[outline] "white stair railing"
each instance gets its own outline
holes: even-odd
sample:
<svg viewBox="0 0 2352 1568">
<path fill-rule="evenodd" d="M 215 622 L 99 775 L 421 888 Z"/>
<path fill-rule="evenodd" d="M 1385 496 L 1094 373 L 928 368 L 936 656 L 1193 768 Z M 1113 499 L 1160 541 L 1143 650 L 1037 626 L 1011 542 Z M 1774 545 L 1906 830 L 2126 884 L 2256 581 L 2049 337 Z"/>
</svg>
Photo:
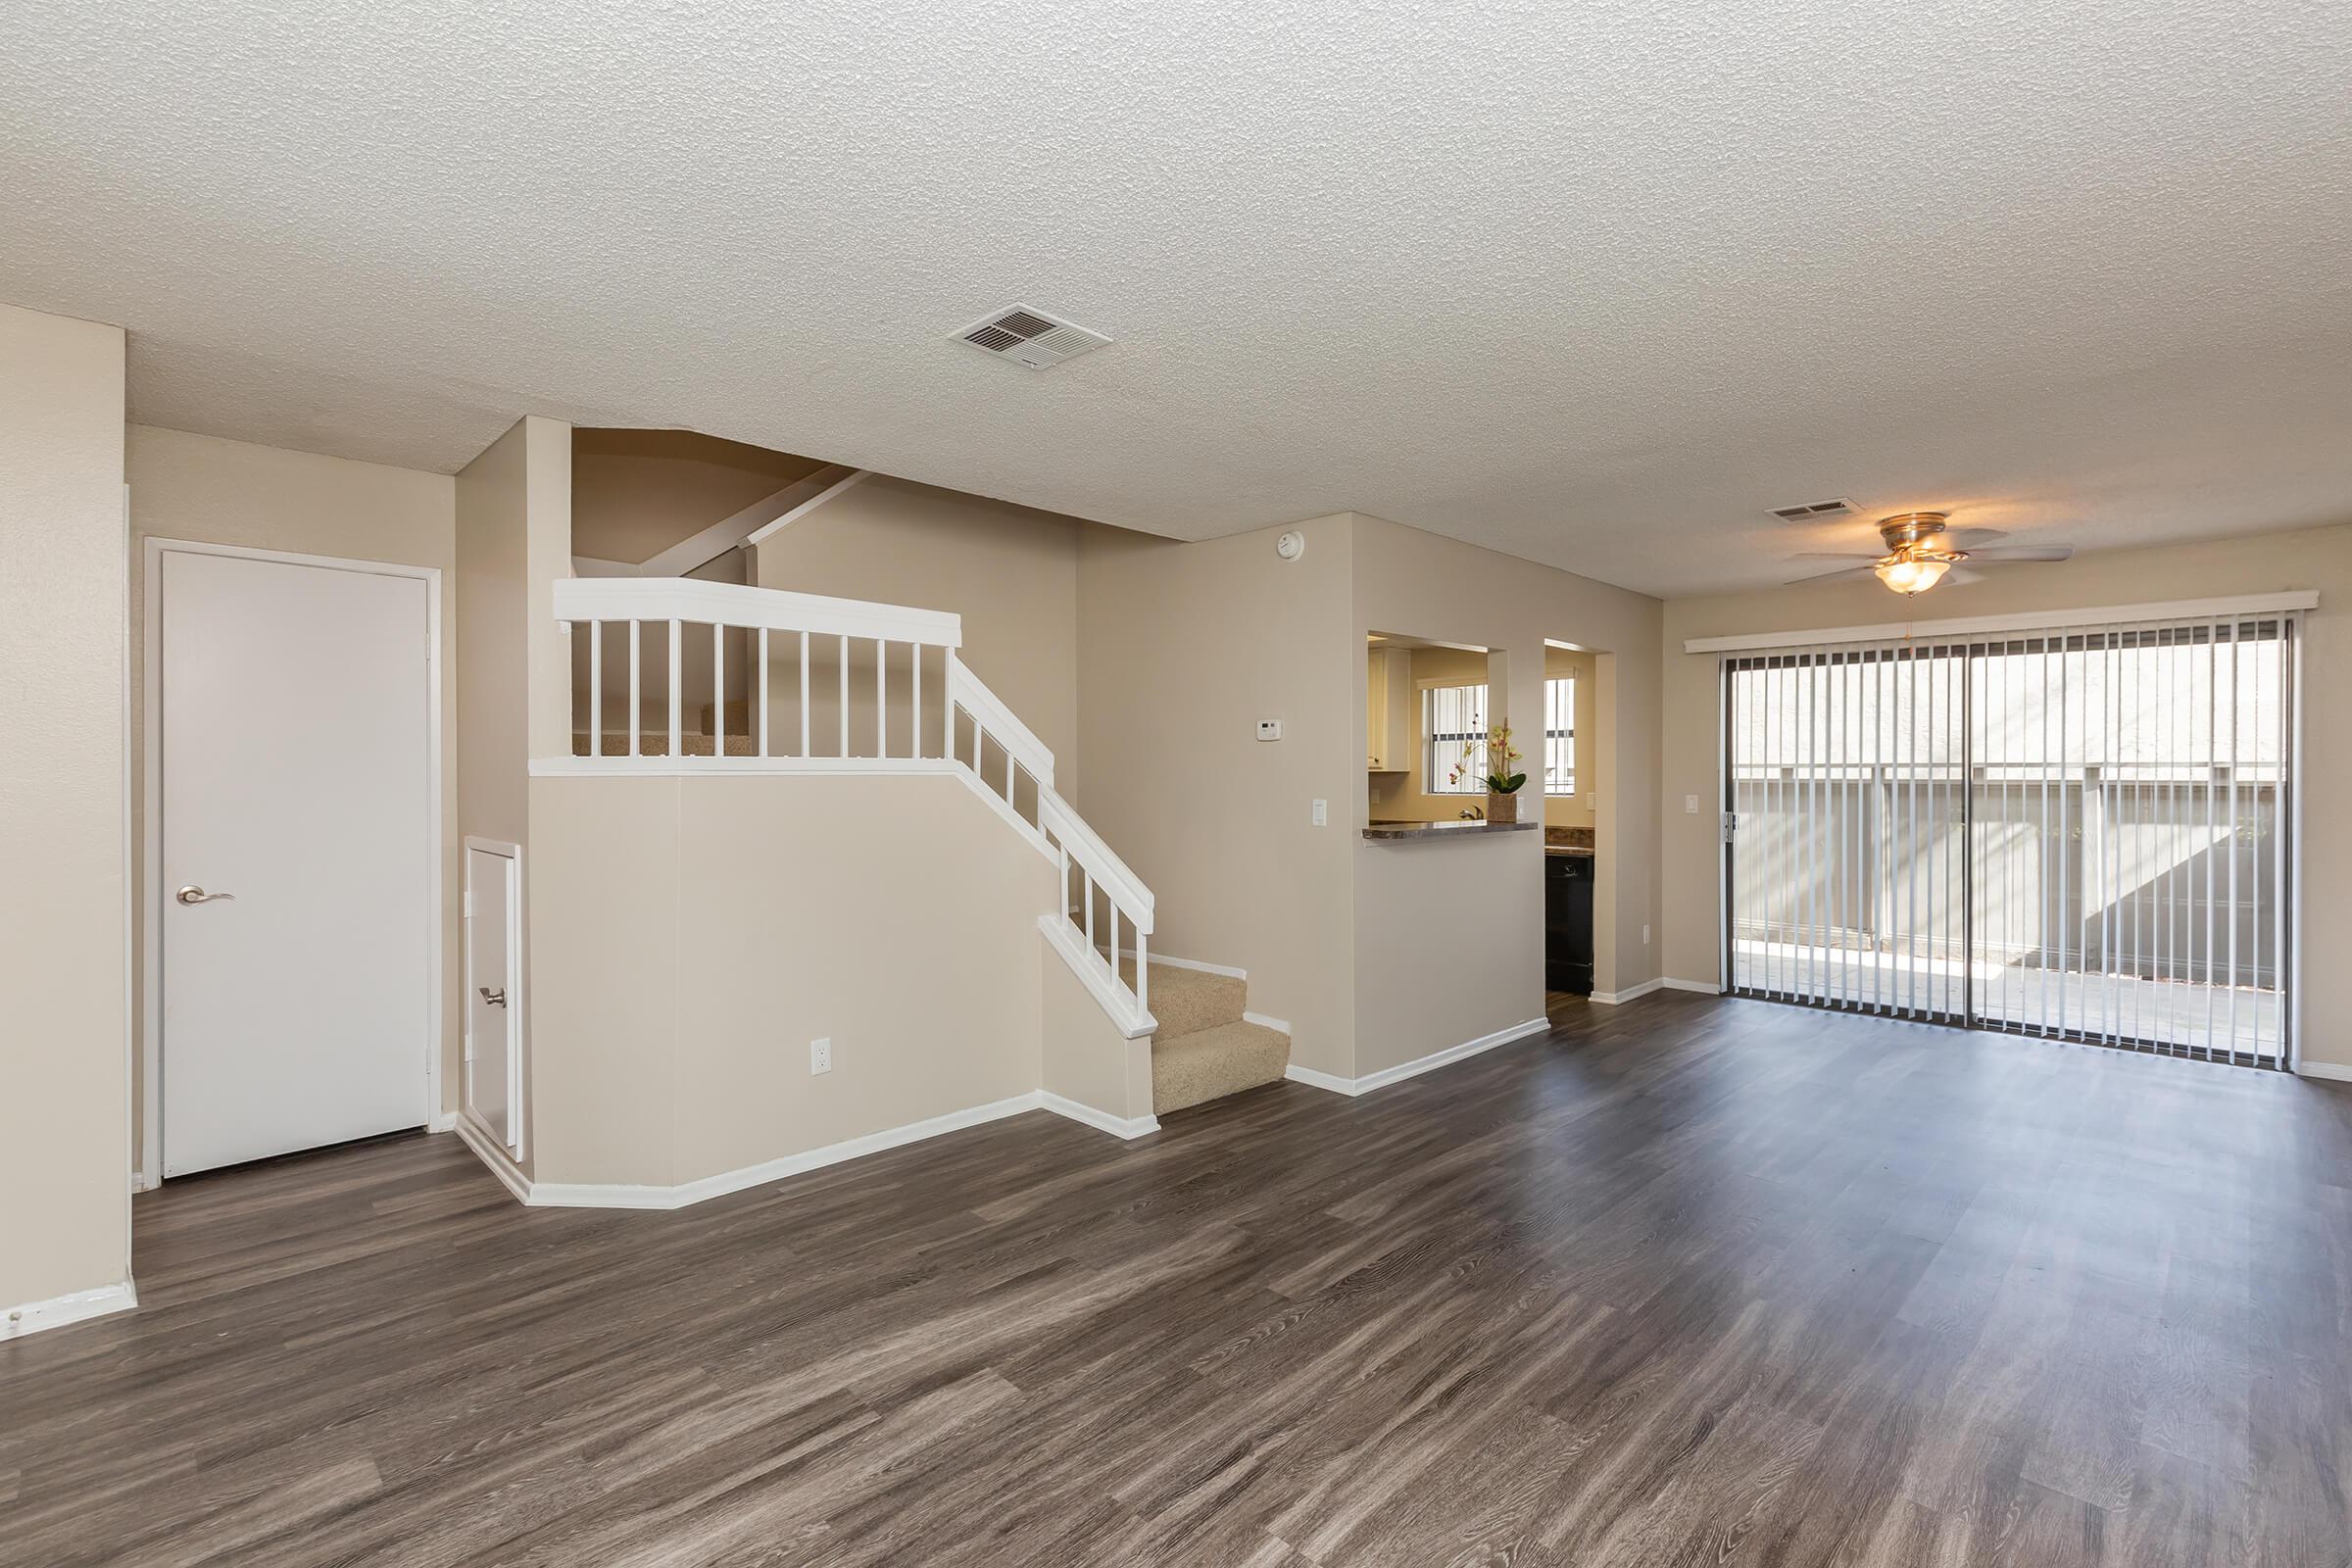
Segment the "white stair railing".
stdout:
<svg viewBox="0 0 2352 1568">
<path fill-rule="evenodd" d="M 1059 871 L 1060 908 L 1040 915 L 1041 928 L 1130 1039 L 1153 1032 L 1155 1022 L 1149 1010 L 1149 939 L 1154 924 L 1152 893 L 1053 789 L 1053 753 L 953 654 L 948 661 L 951 708 L 970 719 L 971 743 L 968 764 L 958 747 L 960 724 L 951 736 L 951 753 L 982 791 L 1054 860 Z M 1122 952 L 1132 956 L 1135 978 L 1129 983 L 1119 968 Z M 993 765 L 986 752 L 990 740 L 1003 752 L 1002 767 Z M 1030 791 L 1020 788 L 1024 772 L 1030 780 Z"/>
<path fill-rule="evenodd" d="M 538 773 L 853 772 L 954 772 L 1058 869 L 1056 905 L 1039 916 L 1040 929 L 1129 1039 L 1150 1034 L 1148 947 L 1153 924 L 1152 893 L 1055 792 L 1053 752 L 959 660 L 960 617 L 954 613 L 691 579 L 600 577 L 557 581 L 553 609 L 574 644 L 569 756 L 533 760 Z M 729 722 L 730 693 L 745 707 L 740 725 Z M 1121 970 L 1122 957 L 1133 960 L 1133 982 Z"/>
</svg>

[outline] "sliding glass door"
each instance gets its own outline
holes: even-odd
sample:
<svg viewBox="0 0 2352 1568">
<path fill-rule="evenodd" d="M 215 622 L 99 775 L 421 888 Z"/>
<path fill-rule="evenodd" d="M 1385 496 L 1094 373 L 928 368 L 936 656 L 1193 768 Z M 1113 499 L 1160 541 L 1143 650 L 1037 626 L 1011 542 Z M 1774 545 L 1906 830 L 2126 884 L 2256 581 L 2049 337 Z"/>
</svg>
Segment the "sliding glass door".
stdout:
<svg viewBox="0 0 2352 1568">
<path fill-rule="evenodd" d="M 2286 989 L 2292 781 L 2292 619 L 2263 618 L 1779 650 L 1726 661 L 1727 972 L 1736 993 L 2255 1064 L 2285 1065 L 2289 1050 Z"/>
</svg>

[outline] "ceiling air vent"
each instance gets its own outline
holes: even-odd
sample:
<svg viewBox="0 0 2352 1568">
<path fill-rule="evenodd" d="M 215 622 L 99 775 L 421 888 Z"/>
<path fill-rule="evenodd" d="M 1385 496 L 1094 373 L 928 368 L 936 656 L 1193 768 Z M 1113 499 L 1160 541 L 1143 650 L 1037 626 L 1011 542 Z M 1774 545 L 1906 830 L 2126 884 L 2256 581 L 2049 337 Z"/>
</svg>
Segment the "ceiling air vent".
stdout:
<svg viewBox="0 0 2352 1568">
<path fill-rule="evenodd" d="M 962 341 L 992 355 L 1016 362 L 1032 369 L 1043 369 L 1110 342 L 1106 336 L 1028 307 L 1017 305 L 994 313 L 956 334 Z"/>
<path fill-rule="evenodd" d="M 1857 515 L 1857 510 L 1848 499 L 1832 499 L 1804 504 L 1769 509 L 1769 514 L 1779 519 L 1791 522 L 1830 519 Z"/>
</svg>

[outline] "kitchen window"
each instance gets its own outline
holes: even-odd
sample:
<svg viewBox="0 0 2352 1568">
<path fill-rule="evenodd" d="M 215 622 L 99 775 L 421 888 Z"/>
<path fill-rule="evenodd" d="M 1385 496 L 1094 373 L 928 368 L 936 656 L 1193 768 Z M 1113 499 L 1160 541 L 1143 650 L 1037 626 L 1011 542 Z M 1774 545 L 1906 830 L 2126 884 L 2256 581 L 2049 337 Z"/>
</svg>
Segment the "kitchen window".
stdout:
<svg viewBox="0 0 2352 1568">
<path fill-rule="evenodd" d="M 1435 685 L 1423 688 L 1423 731 L 1426 736 L 1422 785 L 1426 794 L 1486 794 L 1486 729 L 1484 715 L 1489 687 L 1483 683 Z M 1461 768 L 1458 779 L 1450 778 L 1458 764 Z"/>
<path fill-rule="evenodd" d="M 1545 684 L 1545 765 L 1544 789 L 1546 795 L 1575 795 L 1575 677 L 1564 676 L 1548 679 Z"/>
</svg>

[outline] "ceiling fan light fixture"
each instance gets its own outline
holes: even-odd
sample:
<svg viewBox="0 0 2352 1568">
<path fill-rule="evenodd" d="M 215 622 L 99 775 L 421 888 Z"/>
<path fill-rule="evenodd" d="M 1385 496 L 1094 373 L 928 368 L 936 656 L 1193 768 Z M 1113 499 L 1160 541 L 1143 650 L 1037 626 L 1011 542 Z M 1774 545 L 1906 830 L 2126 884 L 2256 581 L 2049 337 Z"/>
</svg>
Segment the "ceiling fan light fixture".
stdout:
<svg viewBox="0 0 2352 1568">
<path fill-rule="evenodd" d="M 1957 553 L 1913 552 L 1905 548 L 1876 563 L 1874 568 L 1876 575 L 1892 591 L 1908 596 L 1915 596 L 1934 587 L 1956 561 L 1965 558 Z"/>
</svg>

